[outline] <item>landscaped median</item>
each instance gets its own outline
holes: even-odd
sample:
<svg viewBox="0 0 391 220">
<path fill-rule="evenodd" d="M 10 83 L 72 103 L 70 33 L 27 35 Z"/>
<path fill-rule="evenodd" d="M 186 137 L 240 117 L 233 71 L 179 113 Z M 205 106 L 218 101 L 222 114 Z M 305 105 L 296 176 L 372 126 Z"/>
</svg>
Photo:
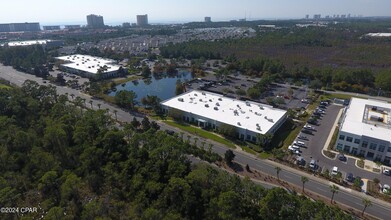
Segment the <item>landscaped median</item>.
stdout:
<svg viewBox="0 0 391 220">
<path fill-rule="evenodd" d="M 235 149 L 235 144 L 218 135 L 211 133 L 213 132 L 206 131 L 200 128 L 186 124 L 173 121 L 163 121 L 165 120 L 161 121 L 171 126 L 176 127 L 182 130 L 203 138 L 209 139 L 217 142 L 227 146 L 227 147 Z"/>
</svg>

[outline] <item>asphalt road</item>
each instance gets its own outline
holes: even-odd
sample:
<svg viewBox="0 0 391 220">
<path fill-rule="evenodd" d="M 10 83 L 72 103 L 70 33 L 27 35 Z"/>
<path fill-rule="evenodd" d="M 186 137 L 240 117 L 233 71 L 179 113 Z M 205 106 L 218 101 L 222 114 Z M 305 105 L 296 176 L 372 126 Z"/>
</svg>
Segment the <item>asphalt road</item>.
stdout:
<svg viewBox="0 0 391 220">
<path fill-rule="evenodd" d="M 280 175 L 280 179 L 301 187 L 301 176 L 305 175 L 309 178 L 309 182 L 306 183 L 306 189 L 323 196 L 327 197 L 331 197 L 330 186 L 330 182 L 310 175 L 286 166 L 275 164 L 274 162 L 267 160 L 261 160 L 249 154 L 235 150 L 235 161 L 236 161 L 242 164 L 248 164 L 253 169 L 257 169 L 264 173 L 272 176 L 276 175 L 275 167 L 279 165 L 282 169 Z M 363 209 L 362 200 L 363 197 L 367 197 L 365 194 L 356 192 L 349 189 L 344 190 L 340 187 L 341 189 L 337 195 L 335 195 L 335 201 L 356 209 L 361 210 Z M 31 75 L 16 71 L 11 67 L 5 67 L 0 64 L 0 77 L 5 79 L 18 86 L 22 85 L 24 81 L 28 79 L 36 81 L 40 84 L 44 84 L 42 79 L 36 77 Z M 367 208 L 366 212 L 381 219 L 388 219 L 391 215 L 391 204 L 369 197 L 373 205 Z M 101 109 L 108 109 L 110 113 L 114 116 L 113 112 L 116 110 L 118 120 L 126 122 L 130 122 L 134 116 L 127 112 L 98 100 L 93 100 L 93 109 L 97 109 L 97 103 L 101 104 Z M 56 86 L 59 94 L 73 94 L 86 99 L 86 106 L 90 108 L 89 100 L 91 100 L 89 96 L 67 87 Z M 199 142 L 200 146 L 202 141 L 213 144 L 213 151 L 223 156 L 227 149 L 227 148 L 216 142 L 199 138 L 198 144 Z M 177 128 L 170 127 L 163 123 L 159 123 L 162 129 L 170 129 L 179 132 Z"/>
</svg>

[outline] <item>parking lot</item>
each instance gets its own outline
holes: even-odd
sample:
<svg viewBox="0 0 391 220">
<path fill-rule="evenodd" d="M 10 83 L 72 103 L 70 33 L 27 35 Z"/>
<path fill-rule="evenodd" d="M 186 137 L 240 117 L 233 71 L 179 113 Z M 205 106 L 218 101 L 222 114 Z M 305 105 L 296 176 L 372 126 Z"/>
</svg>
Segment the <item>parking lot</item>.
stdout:
<svg viewBox="0 0 391 220">
<path fill-rule="evenodd" d="M 241 75 L 234 76 L 230 76 L 223 80 L 218 81 L 214 74 L 209 74 L 209 75 L 200 79 L 195 79 L 188 83 L 188 89 L 199 89 L 217 93 L 222 94 L 234 98 L 238 98 L 245 97 L 248 89 L 252 87 L 257 83 L 257 79 L 249 79 L 248 77 Z M 278 108 L 286 109 L 291 108 L 295 109 L 298 108 L 305 108 L 308 104 L 301 101 L 307 98 L 307 93 L 306 89 L 297 88 L 275 84 L 271 84 L 268 90 L 265 94 L 261 94 L 261 97 L 255 101 L 267 104 L 269 104 L 268 99 L 272 98 L 277 105 Z"/>
<path fill-rule="evenodd" d="M 359 177 L 368 179 L 372 180 L 375 178 L 379 179 L 382 184 L 391 184 L 391 180 L 390 176 L 385 175 L 366 171 L 355 166 L 356 159 L 346 157 L 341 160 L 337 157 L 334 159 L 326 158 L 322 153 L 323 148 L 334 125 L 336 119 L 339 112 L 343 107 L 339 105 L 330 104 L 325 110 L 324 114 L 319 118 L 317 125 L 312 125 L 307 124 L 306 126 L 311 126 L 311 129 L 303 129 L 299 136 L 304 136 L 307 140 L 296 138 L 296 141 L 304 142 L 305 146 L 299 148 L 299 154 L 304 160 L 303 166 L 309 166 L 311 160 L 315 160 L 316 164 L 315 169 L 318 172 L 323 172 L 327 169 L 331 173 L 334 166 L 338 167 L 338 172 L 341 172 L 342 177 L 345 181 L 348 173 L 352 173 L 354 177 Z M 311 132 L 305 133 L 307 131 Z"/>
</svg>

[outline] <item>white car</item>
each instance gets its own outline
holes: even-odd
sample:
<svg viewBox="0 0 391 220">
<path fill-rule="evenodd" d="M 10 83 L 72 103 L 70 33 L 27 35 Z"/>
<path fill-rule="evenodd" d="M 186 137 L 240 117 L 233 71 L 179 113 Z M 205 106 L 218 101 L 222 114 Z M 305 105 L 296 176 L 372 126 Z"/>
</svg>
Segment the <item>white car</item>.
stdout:
<svg viewBox="0 0 391 220">
<path fill-rule="evenodd" d="M 334 176 L 338 174 L 338 167 L 334 166 L 332 170 L 331 175 L 332 175 Z"/>
<path fill-rule="evenodd" d="M 386 184 L 384 184 L 383 187 L 383 193 L 387 193 L 390 189 L 391 188 L 390 185 Z"/>
<path fill-rule="evenodd" d="M 383 174 L 390 176 L 391 175 L 391 171 L 388 169 L 384 169 L 383 172 Z"/>
<path fill-rule="evenodd" d="M 292 145 L 288 147 L 288 150 L 292 151 L 293 153 L 299 155 L 300 154 L 299 147 L 295 146 L 292 146 Z"/>
<path fill-rule="evenodd" d="M 294 141 L 293 144 L 294 145 L 301 147 L 305 147 L 305 143 L 301 141 Z"/>
</svg>

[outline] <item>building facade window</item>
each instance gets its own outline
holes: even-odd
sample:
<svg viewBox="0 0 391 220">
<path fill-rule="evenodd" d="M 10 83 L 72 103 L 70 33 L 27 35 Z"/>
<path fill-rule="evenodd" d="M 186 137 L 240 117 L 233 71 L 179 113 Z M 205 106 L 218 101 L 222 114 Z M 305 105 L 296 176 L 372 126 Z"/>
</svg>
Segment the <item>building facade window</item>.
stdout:
<svg viewBox="0 0 391 220">
<path fill-rule="evenodd" d="M 345 138 L 345 136 L 344 135 L 340 135 L 339 138 L 339 140 L 344 140 Z"/>
<path fill-rule="evenodd" d="M 370 146 L 371 151 L 372 150 L 376 150 L 377 146 L 377 144 L 375 143 L 371 143 Z"/>
<path fill-rule="evenodd" d="M 385 146 L 383 145 L 379 145 L 378 151 L 380 152 L 384 152 L 385 148 Z"/>
<path fill-rule="evenodd" d="M 388 150 L 386 151 L 391 152 L 391 147 L 388 147 Z"/>
<path fill-rule="evenodd" d="M 338 149 L 336 150 L 342 150 L 343 146 L 343 144 L 339 143 L 338 143 L 336 148 Z"/>
<path fill-rule="evenodd" d="M 353 138 L 348 136 L 347 135 L 346 141 L 348 142 L 352 142 L 353 140 Z"/>
<path fill-rule="evenodd" d="M 362 145 L 363 148 L 367 148 L 368 144 L 368 142 L 367 141 L 363 141 L 362 144 Z"/>
<path fill-rule="evenodd" d="M 364 156 L 366 152 L 365 150 L 360 150 L 360 155 Z"/>
<path fill-rule="evenodd" d="M 381 161 L 382 155 L 381 154 L 377 154 L 375 160 L 380 161 Z"/>
<path fill-rule="evenodd" d="M 360 144 L 360 139 L 355 139 L 354 142 L 356 144 Z"/>
</svg>

